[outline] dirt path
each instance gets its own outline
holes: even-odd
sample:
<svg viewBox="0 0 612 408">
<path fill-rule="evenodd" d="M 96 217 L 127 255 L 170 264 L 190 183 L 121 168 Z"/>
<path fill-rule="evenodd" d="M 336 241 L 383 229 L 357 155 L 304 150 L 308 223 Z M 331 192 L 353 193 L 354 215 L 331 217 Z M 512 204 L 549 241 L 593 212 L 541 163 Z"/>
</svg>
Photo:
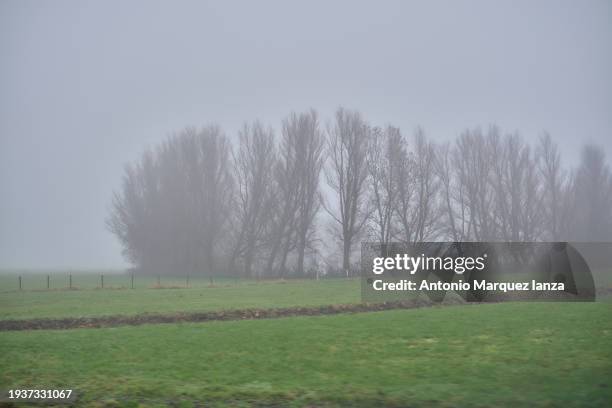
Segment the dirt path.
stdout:
<svg viewBox="0 0 612 408">
<path fill-rule="evenodd" d="M 347 313 L 357 313 L 398 309 L 409 309 L 427 306 L 432 306 L 431 302 L 420 299 L 416 300 L 386 303 L 330 305 L 311 307 L 300 307 L 261 309 L 249 309 L 186 313 L 166 314 L 143 314 L 128 316 L 119 315 L 113 316 L 62 318 L 51 318 L 12 320 L 0 320 L 0 331 L 36 330 L 41 329 L 61 329 L 94 328 L 114 327 L 118 326 L 186 322 L 196 322 L 265 319 L 301 316 L 310 316 L 333 315 Z"/>
</svg>

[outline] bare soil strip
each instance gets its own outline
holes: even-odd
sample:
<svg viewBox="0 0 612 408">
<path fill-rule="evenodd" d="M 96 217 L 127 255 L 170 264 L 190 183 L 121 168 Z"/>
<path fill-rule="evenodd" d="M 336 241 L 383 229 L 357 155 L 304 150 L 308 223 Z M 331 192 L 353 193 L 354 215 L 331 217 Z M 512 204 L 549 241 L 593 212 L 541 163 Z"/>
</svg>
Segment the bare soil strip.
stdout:
<svg viewBox="0 0 612 408">
<path fill-rule="evenodd" d="M 167 314 L 143 314 L 128 316 L 121 315 L 93 317 L 57 318 L 50 318 L 15 320 L 0 320 L 0 331 L 38 330 L 42 329 L 59 330 L 83 328 L 95 328 L 114 327 L 118 326 L 186 322 L 196 322 L 265 319 L 301 316 L 310 316 L 333 315 L 347 313 L 357 313 L 390 310 L 395 309 L 409 309 L 430 306 L 434 303 L 421 299 L 413 299 L 415 300 L 393 302 L 329 305 L 314 307 L 301 307 L 257 309 L 223 310 L 219 311 Z"/>
</svg>

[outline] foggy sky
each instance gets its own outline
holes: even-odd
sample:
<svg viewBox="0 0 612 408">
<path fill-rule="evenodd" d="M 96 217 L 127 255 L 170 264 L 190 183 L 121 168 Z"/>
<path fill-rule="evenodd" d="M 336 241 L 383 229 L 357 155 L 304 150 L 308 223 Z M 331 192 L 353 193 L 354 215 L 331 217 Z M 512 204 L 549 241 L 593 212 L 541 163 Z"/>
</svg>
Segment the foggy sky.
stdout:
<svg viewBox="0 0 612 408">
<path fill-rule="evenodd" d="M 519 130 L 530 141 L 546 129 L 560 145 L 565 162 L 575 162 L 580 145 L 588 140 L 603 145 L 610 162 L 612 145 L 612 1 L 300 1 L 215 2 L 161 1 L 0 1 L 0 267 L 123 267 L 119 244 L 104 226 L 113 190 L 120 187 L 123 164 L 137 158 L 143 149 L 188 125 L 220 124 L 231 136 L 244 120 L 260 119 L 278 129 L 281 118 L 292 111 L 316 108 L 324 119 L 330 118 L 338 105 L 360 110 L 373 124 L 393 123 L 409 135 L 418 124 L 436 141 L 454 137 L 465 128 L 496 123 L 505 131 Z"/>
</svg>

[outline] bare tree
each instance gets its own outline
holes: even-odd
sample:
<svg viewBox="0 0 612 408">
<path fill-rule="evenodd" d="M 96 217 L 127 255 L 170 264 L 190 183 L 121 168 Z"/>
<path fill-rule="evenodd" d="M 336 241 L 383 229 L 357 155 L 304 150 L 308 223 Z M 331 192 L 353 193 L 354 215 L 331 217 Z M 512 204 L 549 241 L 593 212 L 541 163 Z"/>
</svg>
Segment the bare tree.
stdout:
<svg viewBox="0 0 612 408">
<path fill-rule="evenodd" d="M 532 156 L 530 146 L 524 142 L 518 133 L 506 135 L 502 138 L 496 128 L 489 133 L 488 146 L 494 159 L 490 181 L 494 192 L 495 204 L 493 217 L 496 224 L 496 238 L 506 241 L 533 241 L 541 237 L 542 221 L 542 213 L 540 179 L 537 169 L 538 165 L 536 157 Z"/>
<path fill-rule="evenodd" d="M 186 143 L 185 149 L 195 149 L 194 162 L 192 173 L 197 175 L 193 184 L 197 186 L 196 195 L 197 199 L 195 203 L 200 220 L 199 227 L 201 239 L 197 240 L 205 257 L 205 272 L 212 276 L 215 272 L 216 251 L 226 245 L 227 238 L 224 229 L 232 210 L 227 204 L 231 199 L 233 193 L 234 181 L 232 176 L 230 160 L 231 154 L 231 147 L 227 139 L 218 127 L 208 127 L 193 135 L 191 143 Z"/>
<path fill-rule="evenodd" d="M 435 167 L 436 174 L 441 183 L 441 197 L 442 219 L 440 230 L 442 236 L 446 236 L 456 242 L 467 240 L 469 236 L 470 226 L 468 202 L 464 184 L 460 183 L 454 158 L 455 151 L 448 142 L 439 146 L 436 156 Z"/>
<path fill-rule="evenodd" d="M 294 114 L 288 120 L 288 137 L 296 138 L 298 175 L 298 199 L 296 227 L 297 263 L 296 273 L 300 276 L 304 275 L 304 261 L 306 248 L 311 241 L 315 218 L 320 208 L 320 195 L 319 186 L 320 176 L 324 163 L 324 157 L 323 153 L 325 138 L 319 127 L 318 117 L 315 111 L 311 110 L 298 116 Z"/>
<path fill-rule="evenodd" d="M 542 216 L 543 238 L 554 241 L 560 240 L 567 236 L 569 232 L 565 226 L 567 222 L 568 203 L 566 198 L 567 180 L 566 172 L 562 169 L 561 158 L 557 145 L 552 139 L 550 134 L 546 133 L 539 138 L 539 143 L 537 153 L 539 157 L 539 169 L 542 180 L 542 186 L 543 190 L 542 195 Z"/>
<path fill-rule="evenodd" d="M 154 153 L 150 150 L 145 150 L 138 162 L 134 164 L 127 164 L 124 169 L 121 192 L 113 192 L 111 212 L 107 220 L 107 225 L 110 231 L 116 235 L 123 248 L 123 255 L 131 263 L 142 267 L 147 261 L 147 254 L 151 253 L 155 245 L 152 241 L 159 220 L 152 216 L 157 212 L 158 202 L 157 197 L 159 193 L 157 180 L 158 176 Z"/>
<path fill-rule="evenodd" d="M 275 162 L 274 175 L 274 187 L 276 191 L 277 203 L 277 210 L 272 219 L 272 229 L 270 237 L 270 251 L 268 257 L 266 269 L 272 273 L 274 266 L 278 261 L 278 273 L 283 278 L 285 274 L 288 255 L 295 245 L 295 229 L 298 200 L 298 188 L 296 182 L 298 175 L 298 170 L 295 164 L 297 160 L 296 151 L 294 144 L 294 140 L 288 137 L 285 125 L 283 125 L 282 135 L 278 151 L 278 158 Z"/>
<path fill-rule="evenodd" d="M 414 150 L 410 155 L 402 157 L 399 175 L 395 181 L 398 186 L 398 202 L 396 208 L 397 218 L 401 227 L 399 237 L 403 242 L 422 242 L 435 237 L 438 232 L 440 207 L 439 201 L 440 183 L 436 174 L 436 148 L 426 137 L 422 129 L 417 127 L 414 137 Z"/>
<path fill-rule="evenodd" d="M 347 277 L 350 272 L 350 257 L 354 242 L 359 236 L 368 217 L 369 212 L 366 191 L 368 141 L 371 133 L 370 128 L 358 112 L 349 111 L 339 108 L 336 113 L 334 123 L 328 130 L 328 152 L 330 164 L 326 172 L 328 184 L 335 193 L 337 201 L 337 208 L 326 207 L 328 212 L 336 223 L 336 232 L 342 242 L 343 252 L 342 267 Z"/>
<path fill-rule="evenodd" d="M 402 173 L 408 163 L 408 156 L 406 150 L 406 142 L 398 128 L 389 126 L 384 129 L 376 128 L 372 129 L 367 158 L 367 163 L 370 176 L 370 199 L 372 210 L 372 224 L 378 241 L 382 243 L 389 243 L 395 234 L 394 219 L 400 186 L 403 186 Z"/>
<path fill-rule="evenodd" d="M 234 169 L 237 187 L 236 192 L 237 209 L 236 207 L 237 226 L 235 244 L 231 263 L 239 258 L 243 259 L 245 277 L 251 277 L 255 255 L 262 252 L 266 237 L 270 229 L 275 200 L 273 186 L 273 173 L 276 156 L 273 130 L 264 128 L 260 122 L 256 122 L 251 126 L 245 124 L 239 134 L 239 147 L 234 157 Z"/>
<path fill-rule="evenodd" d="M 605 155 L 600 147 L 588 144 L 583 149 L 580 164 L 574 176 L 572 189 L 575 202 L 572 217 L 573 223 L 572 227 L 573 233 L 571 238 L 580 241 L 608 241 L 612 239 L 612 177 L 609 166 L 605 163 Z"/>
<path fill-rule="evenodd" d="M 230 200 L 233 184 L 229 166 L 229 144 L 217 126 L 210 126 L 200 130 L 189 128 L 169 138 L 154 151 L 147 150 L 137 164 L 126 166 L 122 191 L 114 195 L 111 213 L 107 221 L 109 229 L 118 237 L 124 248 L 124 253 L 129 260 L 145 271 L 159 273 L 195 273 L 199 270 L 211 275 L 215 270 L 215 260 L 221 256 L 219 251 L 225 247 L 227 238 L 223 233 L 230 214 L 226 203 Z"/>
<path fill-rule="evenodd" d="M 466 239 L 484 241 L 495 239 L 496 235 L 494 215 L 494 193 L 490 183 L 490 176 L 495 157 L 491 152 L 488 142 L 492 137 L 486 138 L 478 128 L 472 131 L 467 131 L 460 135 L 456 142 L 454 158 L 458 180 L 462 185 L 461 189 L 465 195 L 465 201 L 469 217 Z M 489 133 L 497 132 L 496 128 L 490 128 Z"/>
<path fill-rule="evenodd" d="M 324 138 L 319 128 L 318 115 L 314 110 L 299 114 L 293 113 L 283 120 L 282 129 L 282 135 L 275 172 L 277 199 L 279 206 L 274 218 L 273 232 L 271 236 L 271 248 L 268 259 L 268 269 L 272 270 L 277 261 L 280 277 L 285 276 L 289 254 L 293 251 L 297 250 L 296 270 L 299 275 L 303 275 L 305 254 L 313 235 L 314 221 L 320 206 L 319 184 L 320 174 L 324 161 L 323 151 L 324 143 Z"/>
</svg>

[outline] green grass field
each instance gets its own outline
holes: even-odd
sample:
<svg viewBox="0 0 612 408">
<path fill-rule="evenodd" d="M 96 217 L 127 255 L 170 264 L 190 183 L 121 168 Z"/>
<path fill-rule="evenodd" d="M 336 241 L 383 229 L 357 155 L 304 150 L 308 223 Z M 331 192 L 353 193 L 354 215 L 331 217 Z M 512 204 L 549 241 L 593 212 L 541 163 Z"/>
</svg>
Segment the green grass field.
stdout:
<svg viewBox="0 0 612 408">
<path fill-rule="evenodd" d="M 19 290 L 15 288 L 7 289 L 8 285 L 0 286 L 0 319 L 18 319 L 48 317 L 69 317 L 115 315 L 132 315 L 142 313 L 163 313 L 218 310 L 222 309 L 263 308 L 356 303 L 360 301 L 360 279 L 333 279 L 317 281 L 307 280 L 270 281 L 258 283 L 251 281 L 217 280 L 214 287 L 209 287 L 208 279 L 190 279 L 190 288 L 152 289 L 144 284 L 133 289 L 94 289 L 97 276 L 75 275 L 74 281 L 89 283 L 83 289 L 77 290 L 60 289 L 56 290 Z M 23 278 L 34 282 L 45 282 L 45 275 L 34 275 Z M 161 285 L 176 286 L 181 281 L 164 278 Z M 16 282 L 16 276 L 6 276 L 0 279 L 0 283 Z M 155 278 L 139 279 L 155 286 Z M 114 279 L 128 279 L 117 274 Z"/>
<path fill-rule="evenodd" d="M 80 391 L 84 402 L 127 405 L 140 403 L 164 405 L 171 401 L 233 404 L 251 402 L 301 405 L 490 406 L 538 405 L 543 406 L 606 406 L 612 399 L 612 305 L 608 303 L 572 304 L 531 304 L 519 303 L 421 309 L 351 315 L 236 322 L 154 325 L 136 327 L 0 333 L 1 387 L 69 387 Z"/>
<path fill-rule="evenodd" d="M 437 307 L 369 313 L 263 320 L 130 326 L 99 329 L 43 330 L 0 332 L 0 388 L 73 388 L 80 396 L 77 404 L 87 406 L 379 406 L 415 407 L 580 406 L 608 407 L 612 402 L 612 302 L 589 303 L 511 303 Z M 77 316 L 228 309 L 246 307 L 272 307 L 359 302 L 359 280 L 341 280 L 269 282 L 226 282 L 215 287 L 197 283 L 190 289 L 105 289 L 33 291 L 0 290 L 0 318 L 20 318 Z"/>
</svg>

